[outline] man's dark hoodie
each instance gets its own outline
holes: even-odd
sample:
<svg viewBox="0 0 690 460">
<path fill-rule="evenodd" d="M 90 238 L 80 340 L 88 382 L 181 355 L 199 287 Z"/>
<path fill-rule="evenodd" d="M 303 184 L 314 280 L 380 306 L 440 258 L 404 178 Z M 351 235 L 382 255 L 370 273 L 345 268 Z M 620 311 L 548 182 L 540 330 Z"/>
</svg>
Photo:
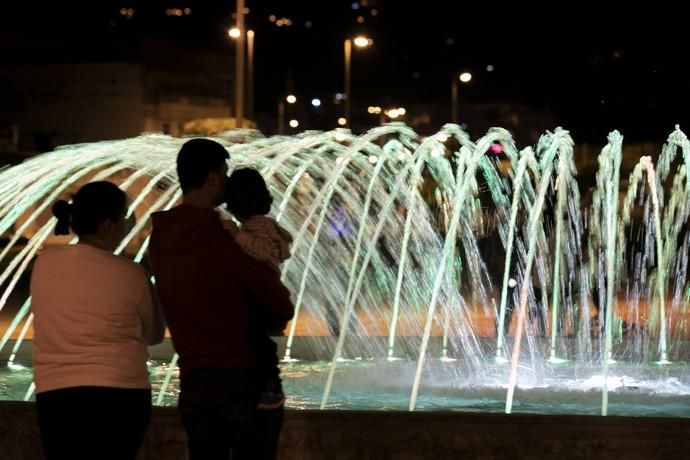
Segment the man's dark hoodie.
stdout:
<svg viewBox="0 0 690 460">
<path fill-rule="evenodd" d="M 193 369 L 224 368 L 253 368 L 256 364 L 256 355 L 252 345 L 256 340 L 251 331 L 262 330 L 283 329 L 293 315 L 294 308 L 289 297 L 289 293 L 272 270 L 244 253 L 234 241 L 231 235 L 223 228 L 218 214 L 211 209 L 182 205 L 169 211 L 152 214 L 153 227 L 149 251 L 157 288 L 175 349 L 180 357 L 179 363 L 182 376 Z"/>
</svg>

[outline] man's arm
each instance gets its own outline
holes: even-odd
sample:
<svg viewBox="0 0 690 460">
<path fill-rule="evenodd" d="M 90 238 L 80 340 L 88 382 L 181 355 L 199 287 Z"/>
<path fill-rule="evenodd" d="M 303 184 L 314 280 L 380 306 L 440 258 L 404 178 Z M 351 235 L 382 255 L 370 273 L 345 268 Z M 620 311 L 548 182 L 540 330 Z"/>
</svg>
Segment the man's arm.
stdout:
<svg viewBox="0 0 690 460">
<path fill-rule="evenodd" d="M 267 329 L 283 329 L 287 323 L 294 316 L 294 307 L 290 299 L 290 293 L 280 280 L 279 275 L 265 264 L 255 260 L 237 248 L 237 275 L 243 287 L 258 304 L 261 309 L 258 316 L 266 324 L 262 325 Z"/>
<path fill-rule="evenodd" d="M 141 300 L 138 306 L 139 313 L 142 320 L 143 333 L 144 339 L 147 345 L 154 345 L 162 342 L 165 331 L 165 323 L 157 292 L 153 287 L 149 274 L 142 270 L 145 276 L 144 283 L 145 283 Z"/>
</svg>

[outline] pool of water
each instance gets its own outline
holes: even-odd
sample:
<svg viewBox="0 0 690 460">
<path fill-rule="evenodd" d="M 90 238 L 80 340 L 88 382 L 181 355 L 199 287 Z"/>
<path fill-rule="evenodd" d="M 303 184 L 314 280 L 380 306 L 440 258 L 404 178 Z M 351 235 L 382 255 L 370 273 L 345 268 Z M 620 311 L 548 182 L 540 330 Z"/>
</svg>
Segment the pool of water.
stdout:
<svg viewBox="0 0 690 460">
<path fill-rule="evenodd" d="M 620 363 L 611 366 L 608 380 L 609 392 L 608 415 L 690 417 L 690 373 L 686 362 L 664 366 L 643 366 Z M 539 373 L 522 368 L 512 413 L 596 415 L 601 413 L 602 387 L 601 366 L 589 365 L 561 364 L 541 368 Z M 326 407 L 332 410 L 407 410 L 416 365 L 414 361 L 352 360 L 339 363 L 335 376 L 331 393 Z M 509 367 L 503 365 L 488 365 L 483 372 L 461 376 L 455 363 L 434 362 L 427 366 L 417 402 L 417 410 L 433 411 L 442 410 L 476 412 L 504 412 Z M 288 409 L 319 409 L 330 364 L 324 361 L 285 363 L 281 364 Z M 27 363 L 0 367 L 0 400 L 23 400 L 31 383 L 32 371 Z M 168 370 L 167 362 L 158 361 L 149 363 L 155 401 Z M 178 392 L 177 369 L 163 398 L 162 405 L 175 405 Z"/>
</svg>

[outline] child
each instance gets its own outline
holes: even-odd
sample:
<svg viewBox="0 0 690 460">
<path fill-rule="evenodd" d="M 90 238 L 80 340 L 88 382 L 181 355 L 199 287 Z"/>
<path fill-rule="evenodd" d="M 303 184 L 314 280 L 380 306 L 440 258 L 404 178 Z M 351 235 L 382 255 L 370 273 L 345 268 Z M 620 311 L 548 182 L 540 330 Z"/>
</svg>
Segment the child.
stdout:
<svg viewBox="0 0 690 460">
<path fill-rule="evenodd" d="M 273 219 L 266 216 L 270 210 L 272 198 L 261 175 L 254 169 L 243 168 L 235 170 L 227 180 L 225 200 L 227 208 L 242 225 L 238 228 L 232 221 L 225 221 L 224 226 L 233 236 L 238 245 L 250 256 L 266 263 L 280 275 L 280 264 L 290 256 L 291 235 Z M 257 349 L 259 377 L 266 383 L 257 407 L 259 409 L 275 409 L 281 407 L 285 400 L 279 375 L 277 352 L 277 345 L 269 337 L 272 331 L 257 331 Z M 280 330 L 276 335 L 283 335 Z"/>
</svg>

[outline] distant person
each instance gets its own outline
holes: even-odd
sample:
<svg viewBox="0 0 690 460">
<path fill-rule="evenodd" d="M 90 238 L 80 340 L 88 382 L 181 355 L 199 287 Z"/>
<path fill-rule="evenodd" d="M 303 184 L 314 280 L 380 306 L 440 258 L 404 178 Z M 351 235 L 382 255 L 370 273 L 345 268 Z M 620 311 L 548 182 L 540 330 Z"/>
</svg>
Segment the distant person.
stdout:
<svg viewBox="0 0 690 460">
<path fill-rule="evenodd" d="M 232 235 L 243 251 L 255 259 L 268 265 L 274 272 L 276 277 L 280 278 L 280 264 L 290 257 L 291 234 L 273 219 L 266 216 L 270 211 L 273 199 L 262 176 L 256 170 L 245 168 L 234 171 L 228 180 L 226 190 L 226 204 L 228 209 L 241 224 L 239 228 L 231 221 L 224 221 L 224 226 Z M 277 409 L 283 406 L 285 399 L 280 378 L 277 354 L 277 345 L 269 336 L 283 335 L 282 330 L 275 331 L 255 330 L 256 349 L 258 356 L 257 369 L 260 378 L 264 383 L 264 388 L 256 408 L 263 410 Z"/>
<path fill-rule="evenodd" d="M 188 436 L 189 456 L 190 460 L 227 459 L 231 451 L 233 460 L 276 458 L 277 445 L 283 417 L 283 410 L 259 411 L 257 406 L 264 388 L 259 369 L 263 368 L 252 330 L 282 330 L 293 315 L 294 309 L 288 292 L 270 267 L 246 254 L 223 227 L 220 217 L 215 208 L 224 202 L 229 155 L 221 144 L 208 139 L 191 139 L 183 145 L 177 157 L 177 171 L 183 195 L 182 204 L 169 211 L 154 213 L 150 249 L 150 258 L 175 349 L 179 355 L 180 377 L 179 411 Z"/>
<path fill-rule="evenodd" d="M 139 265 L 113 253 L 128 229 L 126 220 L 127 200 L 124 192 L 110 182 L 93 182 L 85 185 L 75 194 L 71 204 L 61 199 L 53 205 L 53 213 L 57 219 L 55 234 L 68 235 L 70 228 L 80 238 L 77 244 L 52 247 L 42 252 L 34 266 L 31 282 L 32 310 L 34 314 L 33 362 L 38 420 L 44 452 L 47 459 L 134 459 L 147 429 L 151 412 L 151 393 L 146 362 L 148 358 L 147 346 L 161 342 L 164 335 L 164 323 L 149 277 Z"/>
</svg>

